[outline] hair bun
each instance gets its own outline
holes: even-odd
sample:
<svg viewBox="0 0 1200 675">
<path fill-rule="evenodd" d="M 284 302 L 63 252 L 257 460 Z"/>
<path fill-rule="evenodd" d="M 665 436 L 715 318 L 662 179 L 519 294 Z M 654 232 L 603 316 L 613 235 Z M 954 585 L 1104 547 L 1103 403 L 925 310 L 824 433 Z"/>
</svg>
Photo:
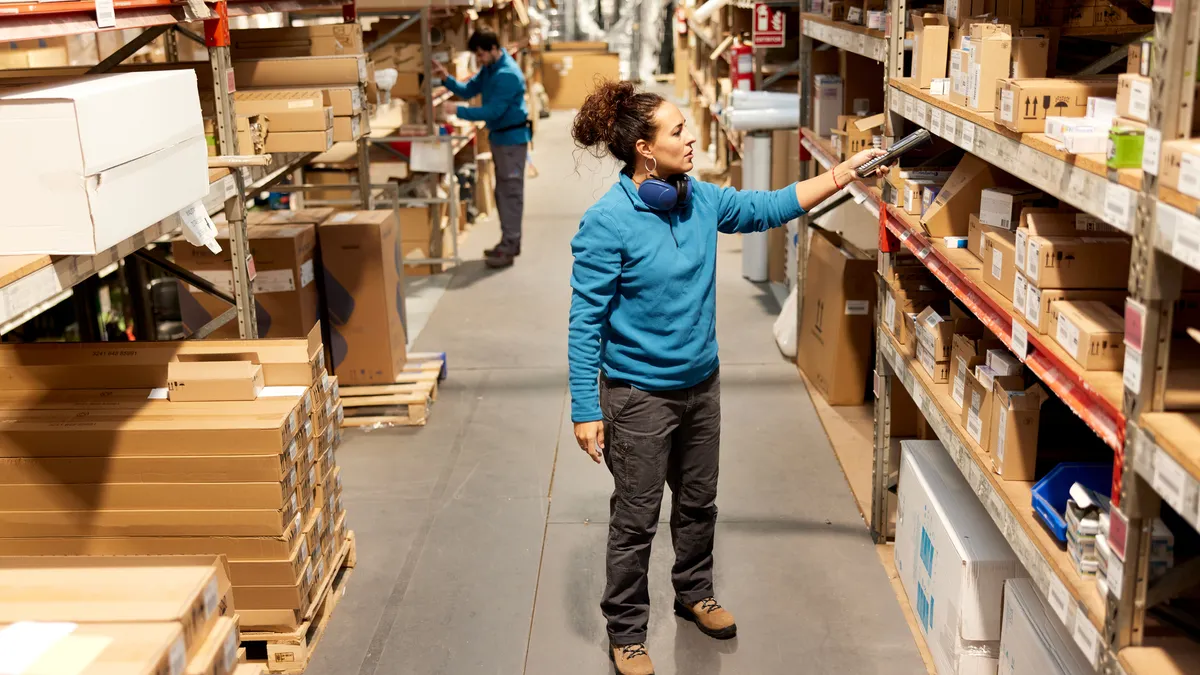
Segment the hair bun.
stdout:
<svg viewBox="0 0 1200 675">
<path fill-rule="evenodd" d="M 584 148 L 602 147 L 610 143 L 614 120 L 618 118 L 620 111 L 630 109 L 637 94 L 635 86 L 632 82 L 607 80 L 600 83 L 594 91 L 587 96 L 578 113 L 573 124 L 572 135 L 575 141 Z"/>
</svg>

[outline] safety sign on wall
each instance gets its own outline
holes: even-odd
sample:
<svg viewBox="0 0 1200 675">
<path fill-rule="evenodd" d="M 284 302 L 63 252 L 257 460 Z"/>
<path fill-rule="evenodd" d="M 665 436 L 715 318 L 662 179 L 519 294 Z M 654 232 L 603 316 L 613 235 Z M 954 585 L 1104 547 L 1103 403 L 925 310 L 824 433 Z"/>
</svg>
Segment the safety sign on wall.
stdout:
<svg viewBox="0 0 1200 675">
<path fill-rule="evenodd" d="M 785 34 L 786 18 L 784 12 L 762 3 L 756 3 L 754 6 L 752 40 L 755 47 L 783 47 L 785 42 Z"/>
</svg>

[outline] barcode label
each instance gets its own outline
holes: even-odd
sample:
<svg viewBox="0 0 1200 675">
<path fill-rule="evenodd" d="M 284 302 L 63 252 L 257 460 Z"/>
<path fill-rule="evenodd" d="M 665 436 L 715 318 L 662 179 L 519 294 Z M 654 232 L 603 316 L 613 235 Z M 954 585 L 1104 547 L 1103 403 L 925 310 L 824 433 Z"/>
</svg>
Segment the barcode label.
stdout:
<svg viewBox="0 0 1200 675">
<path fill-rule="evenodd" d="M 1146 122 L 1148 120 L 1150 109 L 1151 87 L 1149 82 L 1141 81 L 1133 81 L 1130 89 L 1129 112 L 1130 116 L 1140 121 Z"/>
<path fill-rule="evenodd" d="M 114 0 L 96 0 L 97 27 L 102 28 L 112 28 L 116 26 Z"/>
<path fill-rule="evenodd" d="M 944 114 L 941 109 L 934 109 L 932 113 L 930 126 L 933 133 L 940 136 L 943 135 L 943 124 Z"/>
<path fill-rule="evenodd" d="M 1200 227 L 1196 227 L 1199 223 L 1195 219 L 1186 217 L 1179 217 L 1175 219 L 1175 230 L 1172 245 L 1172 256 L 1184 263 L 1196 269 L 1200 269 Z"/>
<path fill-rule="evenodd" d="M 997 441 L 997 456 L 1000 463 L 1003 464 L 1005 457 L 1006 433 L 1006 428 L 1008 415 L 1007 406 L 1000 405 L 998 418 L 996 427 L 997 431 L 996 437 Z"/>
<path fill-rule="evenodd" d="M 961 146 L 969 152 L 974 152 L 975 148 L 975 133 L 976 125 L 963 119 L 962 124 L 962 139 Z"/>
<path fill-rule="evenodd" d="M 1012 342 L 1011 346 L 1012 350 L 1021 361 L 1025 361 L 1028 351 L 1028 333 L 1024 326 L 1020 324 L 1018 319 L 1013 318 L 1011 328 L 1012 338 Z"/>
<path fill-rule="evenodd" d="M 1156 447 L 1154 453 L 1154 471 L 1151 483 L 1155 491 L 1169 504 L 1177 511 L 1183 511 L 1185 489 L 1187 475 L 1183 468 L 1170 456 L 1160 448 Z"/>
<path fill-rule="evenodd" d="M 909 95 L 906 95 L 904 105 L 904 116 L 909 119 L 915 121 L 915 101 L 913 97 Z"/>
<path fill-rule="evenodd" d="M 1034 240 L 1029 240 L 1027 244 L 1028 250 L 1025 269 L 1026 274 L 1030 281 L 1035 283 L 1039 281 L 1040 267 L 1040 244 Z"/>
<path fill-rule="evenodd" d="M 1067 589 L 1061 580 L 1055 576 L 1051 576 L 1049 580 L 1049 586 L 1047 595 L 1048 602 L 1055 613 L 1065 626 L 1069 626 L 1070 610 L 1072 606 L 1070 602 L 1071 597 Z"/>
<path fill-rule="evenodd" d="M 1015 250 L 1014 257 L 1016 269 L 1023 272 L 1026 268 L 1028 233 L 1024 230 L 1018 229 L 1015 234 Z"/>
<path fill-rule="evenodd" d="M 1134 216 L 1136 209 L 1136 194 L 1128 188 L 1115 183 L 1109 183 L 1105 192 L 1104 209 L 1105 220 L 1124 232 L 1132 234 L 1134 227 Z"/>
<path fill-rule="evenodd" d="M 1080 346 L 1080 333 L 1078 327 L 1073 324 L 1064 313 L 1059 312 L 1056 333 L 1056 341 L 1067 351 L 1078 360 L 1080 357 L 1078 353 Z M 1086 353 L 1082 356 L 1086 357 Z"/>
<path fill-rule="evenodd" d="M 980 415 L 980 411 L 982 406 L 982 398 L 979 392 L 973 390 L 971 401 L 968 412 L 967 429 L 969 434 L 977 443 L 981 443 L 982 429 L 982 423 Z"/>
<path fill-rule="evenodd" d="M 1006 89 L 1001 93 L 1001 120 L 1012 123 L 1014 120 L 1013 115 L 1014 107 L 1013 102 L 1014 98 L 1014 94 L 1012 90 Z"/>
<path fill-rule="evenodd" d="M 1200 199 L 1200 156 L 1189 153 L 1183 153 L 1181 160 L 1180 173 L 1178 181 L 1178 187 L 1179 191 L 1191 197 Z"/>
<path fill-rule="evenodd" d="M 962 408 L 964 397 L 966 371 L 968 367 L 967 363 L 962 357 L 957 357 L 957 365 L 958 367 L 952 391 L 952 398 L 956 405 Z"/>
<path fill-rule="evenodd" d="M 1095 628 L 1085 616 L 1079 615 L 1075 623 L 1074 639 L 1086 658 L 1094 667 L 1098 666 L 1099 646 L 1100 636 Z"/>
<path fill-rule="evenodd" d="M 995 279 L 1001 279 L 1003 270 L 1003 252 L 997 248 L 992 249 L 991 273 Z"/>
<path fill-rule="evenodd" d="M 1021 273 L 1015 273 L 1014 278 L 1013 299 L 1012 303 L 1013 309 L 1021 315 L 1025 315 L 1027 298 L 1027 289 L 1028 285 L 1024 277 Z"/>
<path fill-rule="evenodd" d="M 1027 284 L 1026 285 L 1026 299 L 1025 303 L 1026 307 L 1025 316 L 1028 321 L 1036 328 L 1040 327 L 1041 311 L 1041 291 Z"/>
</svg>

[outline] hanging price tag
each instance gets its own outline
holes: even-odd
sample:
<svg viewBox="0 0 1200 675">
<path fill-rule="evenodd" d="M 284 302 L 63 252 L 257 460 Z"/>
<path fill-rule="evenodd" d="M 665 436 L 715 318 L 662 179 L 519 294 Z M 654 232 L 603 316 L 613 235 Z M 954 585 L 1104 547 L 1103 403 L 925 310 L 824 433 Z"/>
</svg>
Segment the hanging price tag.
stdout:
<svg viewBox="0 0 1200 675">
<path fill-rule="evenodd" d="M 1016 356 L 1022 361 L 1026 360 L 1028 349 L 1028 334 L 1026 328 L 1019 323 L 1018 319 L 1013 318 L 1011 327 L 1012 335 L 1012 343 L 1011 347 Z"/>
</svg>

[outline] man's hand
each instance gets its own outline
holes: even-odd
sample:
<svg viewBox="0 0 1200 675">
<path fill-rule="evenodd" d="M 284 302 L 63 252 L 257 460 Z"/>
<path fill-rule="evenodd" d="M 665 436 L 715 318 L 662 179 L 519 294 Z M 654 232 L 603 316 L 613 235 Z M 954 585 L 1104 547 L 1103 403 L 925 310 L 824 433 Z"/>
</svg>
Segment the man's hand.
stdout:
<svg viewBox="0 0 1200 675">
<path fill-rule="evenodd" d="M 574 423 L 574 431 L 578 444 L 597 464 L 602 462 L 601 450 L 605 448 L 604 429 L 604 423 L 601 421 Z"/>
<path fill-rule="evenodd" d="M 443 105 L 443 115 L 447 118 L 456 117 L 458 112 L 459 103 L 453 102 L 448 102 Z"/>
</svg>

